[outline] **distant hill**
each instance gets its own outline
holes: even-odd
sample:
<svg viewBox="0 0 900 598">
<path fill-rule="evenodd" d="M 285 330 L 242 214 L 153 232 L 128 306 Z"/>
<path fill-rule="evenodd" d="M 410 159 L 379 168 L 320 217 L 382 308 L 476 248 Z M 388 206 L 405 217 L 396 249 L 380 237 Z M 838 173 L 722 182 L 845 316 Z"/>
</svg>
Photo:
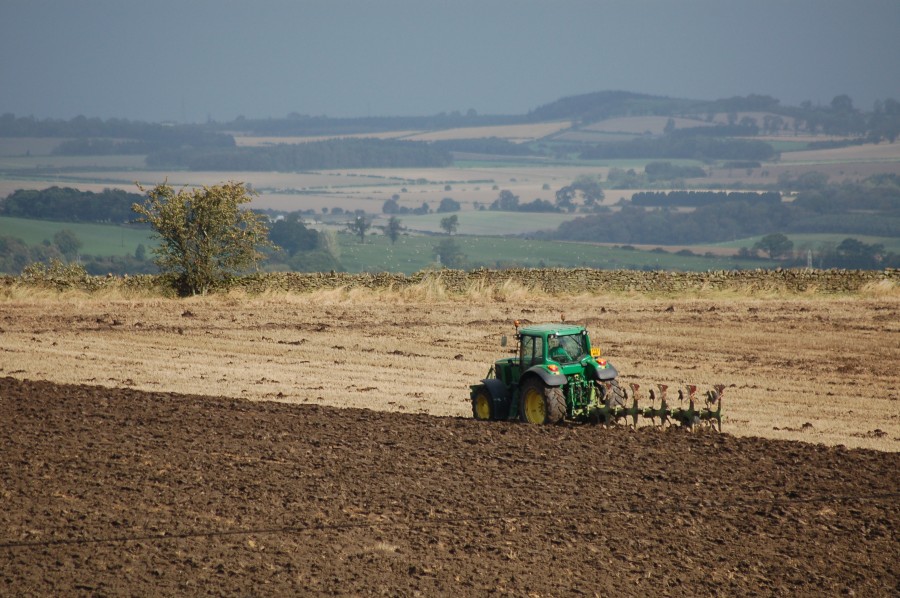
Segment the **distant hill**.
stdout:
<svg viewBox="0 0 900 598">
<path fill-rule="evenodd" d="M 427 134 L 440 131 L 567 121 L 579 128 L 609 119 L 637 117 L 691 118 L 709 123 L 716 122 L 717 115 L 724 115 L 729 129 L 720 127 L 710 130 L 679 131 L 679 135 L 747 137 L 761 133 L 782 131 L 789 127 L 796 132 L 852 137 L 868 142 L 895 141 L 900 134 L 900 103 L 890 98 L 878 103 L 873 111 L 867 112 L 855 107 L 848 95 L 837 95 L 829 105 L 814 106 L 807 102 L 798 107 L 781 106 L 779 100 L 769 96 L 753 94 L 713 100 L 676 98 L 624 91 L 601 91 L 564 97 L 519 115 L 481 115 L 474 111 L 441 113 L 433 116 L 402 116 L 338 118 L 292 114 L 279 118 L 251 119 L 240 117 L 230 122 L 209 122 L 202 124 L 150 124 L 111 119 L 77 117 L 69 121 L 43 120 L 6 114 L 0 115 L 0 137 L 56 137 L 67 139 L 57 150 L 64 155 L 95 155 L 187 150 L 236 154 L 234 136 L 309 137 L 383 136 L 384 132 L 399 131 Z"/>
<path fill-rule="evenodd" d="M 702 104 L 699 100 L 677 99 L 623 91 L 603 91 L 566 97 L 539 107 L 528 113 L 527 118 L 532 121 L 562 120 L 567 119 L 576 120 L 587 123 L 624 116 L 668 116 L 696 108 Z"/>
</svg>

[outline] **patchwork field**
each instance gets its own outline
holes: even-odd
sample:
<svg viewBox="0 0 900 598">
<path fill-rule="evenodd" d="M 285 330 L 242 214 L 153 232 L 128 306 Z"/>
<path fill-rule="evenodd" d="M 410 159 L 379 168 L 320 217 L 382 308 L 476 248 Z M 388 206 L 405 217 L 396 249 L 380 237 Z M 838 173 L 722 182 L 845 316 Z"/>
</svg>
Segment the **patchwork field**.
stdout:
<svg viewBox="0 0 900 598">
<path fill-rule="evenodd" d="M 9 293 L 0 304 L 0 421 L 0 595 L 300 594 L 305 595 L 751 595 L 893 595 L 899 582 L 896 561 L 900 519 L 900 424 L 897 375 L 900 299 L 891 292 L 839 297 L 805 296 L 650 298 L 642 296 L 546 297 L 508 286 L 451 298 L 432 287 L 385 293 L 333 291 L 300 296 L 228 296 L 182 300 Z M 727 383 L 725 433 L 566 424 L 544 427 L 508 422 L 478 422 L 471 418 L 467 386 L 484 376 L 514 318 L 535 322 L 561 319 L 587 323 L 626 382 Z"/>
</svg>

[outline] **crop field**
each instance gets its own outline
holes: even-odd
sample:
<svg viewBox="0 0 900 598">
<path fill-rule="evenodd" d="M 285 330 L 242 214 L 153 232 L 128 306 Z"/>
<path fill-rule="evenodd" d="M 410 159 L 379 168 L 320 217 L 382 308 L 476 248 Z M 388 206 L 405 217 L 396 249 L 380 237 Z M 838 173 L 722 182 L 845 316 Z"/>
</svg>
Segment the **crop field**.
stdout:
<svg viewBox="0 0 900 598">
<path fill-rule="evenodd" d="M 239 147 L 258 147 L 285 144 L 298 144 L 329 140 L 332 139 L 365 138 L 391 139 L 402 138 L 414 135 L 421 132 L 411 130 L 405 131 L 395 131 L 353 134 L 333 136 L 262 136 L 238 134 L 234 135 L 235 144 Z"/>
<path fill-rule="evenodd" d="M 563 131 L 571 126 L 571 122 L 567 121 L 550 122 L 516 125 L 507 125 L 476 127 L 467 127 L 420 133 L 408 136 L 408 140 L 425 141 L 451 140 L 464 139 L 501 138 L 514 142 L 523 142 L 534 141 Z"/>
<path fill-rule="evenodd" d="M 872 289 L 853 296 L 696 294 L 686 298 L 633 295 L 545 296 L 510 284 L 449 297 L 433 284 L 404 291 L 326 291 L 305 295 L 227 295 L 179 300 L 108 293 L 105 297 L 10 288 L 0 302 L 0 417 L 0 478 L 0 595 L 85 595 L 138 594 L 542 595 L 891 595 L 897 588 L 896 550 L 900 525 L 900 423 L 897 373 L 900 300 L 895 290 Z M 586 323 L 625 383 L 726 384 L 724 432 L 571 424 L 543 427 L 510 422 L 472 420 L 467 387 L 484 377 L 492 361 L 506 354 L 498 339 L 513 332 L 513 322 L 559 321 Z"/>
<path fill-rule="evenodd" d="M 62 230 L 71 230 L 83 244 L 79 253 L 86 255 L 115 256 L 134 255 L 138 245 L 143 244 L 148 249 L 157 243 L 149 229 L 132 226 L 47 221 L 4 217 L 0 217 L 0 236 L 8 236 L 20 239 L 30 245 L 39 244 L 46 240 L 51 241 L 56 233 Z"/>
<path fill-rule="evenodd" d="M 900 144 L 887 142 L 878 144 L 869 144 L 832 149 L 807 150 L 788 153 L 782 156 L 782 160 L 789 163 L 831 163 L 876 162 L 880 161 L 887 162 L 900 162 Z"/>
<path fill-rule="evenodd" d="M 38 155 L 50 155 L 54 148 L 58 146 L 63 140 L 59 138 L 32 138 L 0 137 L 0 157 L 8 157 Z"/>
<path fill-rule="evenodd" d="M 771 262 L 744 260 L 726 255 L 711 258 L 676 255 L 672 253 L 634 250 L 600 244 L 572 243 L 515 238 L 476 236 L 453 236 L 453 240 L 458 244 L 468 263 L 495 267 L 499 264 L 516 264 L 528 267 L 589 267 L 603 269 L 640 269 L 698 271 L 760 267 Z M 340 236 L 342 264 L 351 272 L 401 272 L 409 274 L 435 266 L 433 248 L 448 236 L 403 235 L 393 244 L 384 235 L 369 236 L 364 244 L 359 244 L 357 238 L 348 234 Z M 500 226 L 516 226 L 514 221 Z M 503 213 L 497 213 L 498 220 L 503 217 Z M 465 215 L 460 215 L 461 223 Z M 655 248 L 647 246 L 648 251 Z"/>
<path fill-rule="evenodd" d="M 759 267 L 766 262 L 743 260 L 733 257 L 735 250 L 729 249 L 718 252 L 714 248 L 694 247 L 700 253 L 708 251 L 722 254 L 717 258 L 690 257 L 649 251 L 655 248 L 647 245 L 644 251 L 623 249 L 616 246 L 556 241 L 539 241 L 520 238 L 476 235 L 516 235 L 545 228 L 553 224 L 553 215 L 493 212 L 459 212 L 460 230 L 468 234 L 453 236 L 470 263 L 493 265 L 500 263 L 534 266 L 569 267 L 586 266 L 613 269 L 666 269 L 702 271 L 709 270 Z M 349 272 L 402 272 L 408 274 L 436 266 L 433 250 L 446 236 L 403 234 L 394 244 L 383 234 L 369 234 L 363 244 L 340 225 L 319 225 L 312 226 L 339 231 L 340 261 Z M 131 226 L 60 222 L 0 217 L 0 236 L 18 237 L 30 245 L 40 244 L 62 230 L 71 230 L 83 244 L 79 254 L 93 256 L 117 256 L 134 255 L 139 244 L 149 251 L 157 242 L 150 230 Z M 445 214 L 423 216 L 403 216 L 403 226 L 419 231 L 440 231 L 439 221 Z M 375 226 L 384 225 L 386 218 L 375 220 Z M 558 215 L 561 222 L 566 216 Z"/>
</svg>

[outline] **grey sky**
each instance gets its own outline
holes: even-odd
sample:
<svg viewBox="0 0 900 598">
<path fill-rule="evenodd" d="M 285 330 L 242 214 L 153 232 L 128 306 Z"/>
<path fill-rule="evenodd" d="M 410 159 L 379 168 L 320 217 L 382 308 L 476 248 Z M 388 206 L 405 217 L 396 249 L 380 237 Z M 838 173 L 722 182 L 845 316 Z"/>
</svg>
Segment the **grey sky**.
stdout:
<svg viewBox="0 0 900 598">
<path fill-rule="evenodd" d="M 870 109 L 875 99 L 900 98 L 900 0 L 391 0 L 0 0 L 0 112 L 58 118 L 77 116 L 200 122 L 209 117 L 223 122 L 238 117 L 282 117 L 291 112 L 328 116 L 421 115 L 473 108 L 480 113 L 519 114 L 563 96 L 612 89 L 708 100 L 752 93 L 772 95 L 786 104 L 827 103 L 837 94 L 847 93 L 857 106 Z"/>
</svg>

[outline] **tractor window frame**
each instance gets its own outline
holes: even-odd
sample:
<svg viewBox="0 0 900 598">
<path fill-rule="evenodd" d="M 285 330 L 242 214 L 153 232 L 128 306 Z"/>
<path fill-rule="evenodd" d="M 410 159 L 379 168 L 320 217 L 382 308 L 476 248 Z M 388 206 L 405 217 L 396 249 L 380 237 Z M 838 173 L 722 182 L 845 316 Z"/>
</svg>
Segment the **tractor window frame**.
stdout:
<svg viewBox="0 0 900 598">
<path fill-rule="evenodd" d="M 555 343 L 549 343 L 557 347 L 562 347 L 568 358 L 561 360 L 554 356 L 550 357 L 560 363 L 576 363 L 589 354 L 585 334 L 577 334 L 556 335 L 552 336 Z M 573 356 L 573 349 L 577 349 L 577 353 Z"/>
<path fill-rule="evenodd" d="M 520 360 L 524 370 L 536 364 L 542 364 L 544 361 L 544 345 L 543 338 L 539 336 L 523 335 L 520 343 L 521 347 L 521 353 Z"/>
</svg>

